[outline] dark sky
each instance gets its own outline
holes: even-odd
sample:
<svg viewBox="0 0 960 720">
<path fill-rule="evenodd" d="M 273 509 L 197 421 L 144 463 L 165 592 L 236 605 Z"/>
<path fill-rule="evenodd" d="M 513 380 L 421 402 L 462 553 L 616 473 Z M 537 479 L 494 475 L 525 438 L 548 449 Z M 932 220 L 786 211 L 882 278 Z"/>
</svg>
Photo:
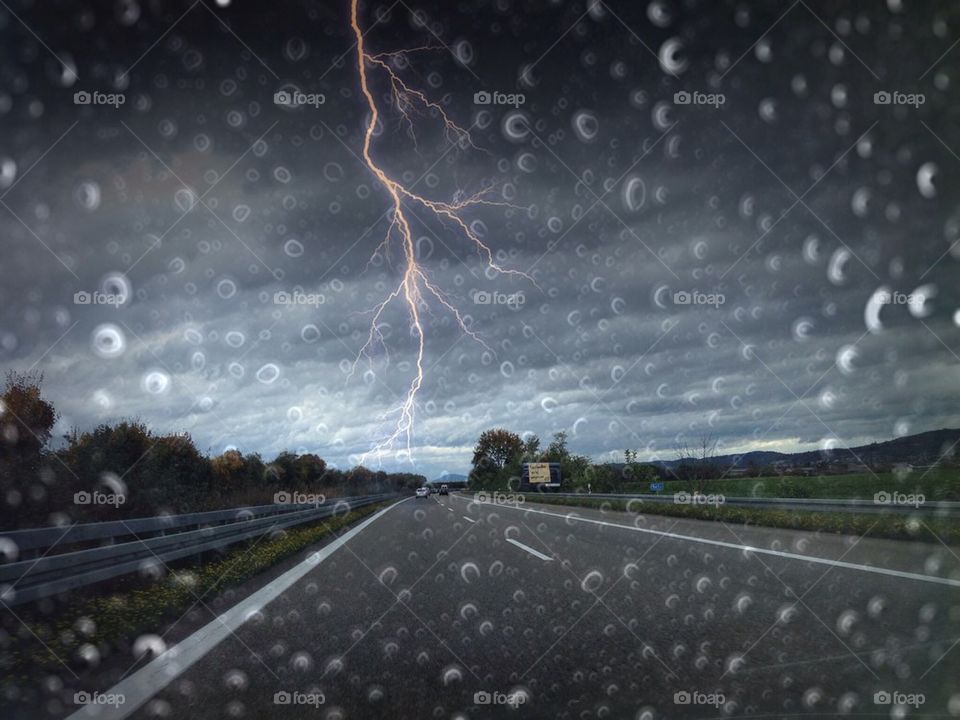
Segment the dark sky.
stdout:
<svg viewBox="0 0 960 720">
<path fill-rule="evenodd" d="M 474 146 L 451 143 L 437 113 L 412 104 L 411 123 L 401 117 L 383 68 L 367 67 L 383 117 L 372 152 L 387 173 L 431 201 L 452 202 L 489 187 L 493 204 L 465 209 L 462 219 L 492 249 L 497 264 L 531 278 L 497 274 L 457 227 L 415 204 L 408 207 L 419 263 L 485 345 L 464 334 L 447 308 L 428 298 L 423 309 L 426 351 L 413 431 L 413 463 L 426 474 L 466 471 L 475 437 L 493 425 L 542 436 L 566 430 L 573 450 L 601 459 L 637 447 L 644 458 L 671 457 L 677 444 L 713 433 L 726 449 L 796 450 L 849 445 L 960 424 L 960 294 L 957 290 L 960 230 L 958 105 L 960 14 L 950 3 L 899 4 L 887 3 L 544 2 L 366 3 L 359 8 L 369 54 L 429 47 L 388 59 L 398 76 L 471 132 Z M 394 431 L 397 407 L 413 378 L 416 341 L 404 303 L 395 302 L 383 313 L 383 343 L 349 375 L 369 331 L 369 312 L 399 284 L 405 261 L 396 237 L 378 251 L 390 224 L 390 197 L 360 157 L 369 110 L 361 94 L 348 2 L 9 2 L 0 11 L 0 304 L 0 367 L 43 371 L 45 391 L 61 412 L 61 430 L 137 416 L 159 431 L 188 431 L 209 452 L 309 450 L 346 466 Z M 280 89 L 325 97 L 323 104 L 287 108 L 273 102 Z M 481 91 L 524 95 L 520 107 L 474 104 Z M 76 303 L 75 293 L 128 293 L 121 306 Z M 123 105 L 75 105 L 75 92 L 123 95 Z M 402 440 L 379 457 L 385 468 L 409 468 Z M 476 292 L 522 295 L 522 305 L 477 304 Z M 277 292 L 298 293 L 306 305 L 277 304 Z"/>
</svg>

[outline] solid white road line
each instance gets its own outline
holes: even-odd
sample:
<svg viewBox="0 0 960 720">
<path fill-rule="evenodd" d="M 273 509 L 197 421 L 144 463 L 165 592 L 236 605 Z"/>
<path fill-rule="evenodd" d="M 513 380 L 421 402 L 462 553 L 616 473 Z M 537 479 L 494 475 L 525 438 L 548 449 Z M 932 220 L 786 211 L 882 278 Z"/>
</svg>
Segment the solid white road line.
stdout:
<svg viewBox="0 0 960 720">
<path fill-rule="evenodd" d="M 104 693 L 124 696 L 124 703 L 110 705 L 92 704 L 86 705 L 69 716 L 66 720 L 121 720 L 132 714 L 147 701 L 178 677 L 239 628 L 252 616 L 310 572 L 342 546 L 387 512 L 411 498 L 407 498 L 376 513 L 316 552 L 191 635 Z"/>
<path fill-rule="evenodd" d="M 507 538 L 507 542 L 512 544 L 545 561 L 552 561 L 554 558 L 541 553 L 534 549 L 512 538 Z"/>
<path fill-rule="evenodd" d="M 609 522 L 573 515 L 564 515 L 547 511 L 537 510 L 506 505 L 497 505 L 498 508 L 534 513 L 563 519 L 655 535 L 704 544 L 820 564 L 900 578 L 920 581 L 960 588 L 960 580 L 895 570 L 881 567 L 864 565 L 818 557 L 763 548 L 703 538 Z M 468 502 L 477 502 L 472 499 L 460 498 Z"/>
</svg>

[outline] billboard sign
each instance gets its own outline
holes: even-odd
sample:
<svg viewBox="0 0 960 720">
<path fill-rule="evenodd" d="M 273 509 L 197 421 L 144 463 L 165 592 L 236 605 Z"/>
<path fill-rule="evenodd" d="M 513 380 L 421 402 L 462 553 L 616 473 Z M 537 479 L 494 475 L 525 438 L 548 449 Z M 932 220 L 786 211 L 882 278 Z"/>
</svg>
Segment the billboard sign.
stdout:
<svg viewBox="0 0 960 720">
<path fill-rule="evenodd" d="M 531 488 L 556 488 L 560 487 L 561 481 L 561 476 L 560 463 L 539 462 L 541 463 L 524 463 L 522 471 L 521 486 L 527 486 Z"/>
</svg>

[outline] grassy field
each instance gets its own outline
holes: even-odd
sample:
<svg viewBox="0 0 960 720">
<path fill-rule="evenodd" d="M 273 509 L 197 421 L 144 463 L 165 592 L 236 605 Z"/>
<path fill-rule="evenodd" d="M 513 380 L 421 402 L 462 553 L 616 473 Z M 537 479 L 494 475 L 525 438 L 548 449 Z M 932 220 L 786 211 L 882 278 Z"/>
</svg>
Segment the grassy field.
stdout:
<svg viewBox="0 0 960 720">
<path fill-rule="evenodd" d="M 867 473 L 813 477 L 776 477 L 730 478 L 706 481 L 703 492 L 707 494 L 722 494 L 729 497 L 762 497 L 857 499 L 872 499 L 875 493 L 882 491 L 908 493 L 922 493 L 928 501 L 941 500 L 960 501 L 960 470 L 938 469 L 925 474 L 915 472 L 900 479 L 893 473 Z M 670 495 L 690 488 L 687 483 L 679 481 L 665 481 L 662 494 Z M 623 491 L 632 493 L 649 492 L 647 484 L 636 484 Z"/>
</svg>

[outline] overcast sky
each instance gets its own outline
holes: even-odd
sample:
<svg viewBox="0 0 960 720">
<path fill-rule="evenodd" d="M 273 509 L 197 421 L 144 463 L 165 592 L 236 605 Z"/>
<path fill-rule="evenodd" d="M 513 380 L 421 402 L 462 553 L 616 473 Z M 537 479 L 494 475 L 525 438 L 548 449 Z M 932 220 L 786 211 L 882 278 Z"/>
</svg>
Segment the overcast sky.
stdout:
<svg viewBox="0 0 960 720">
<path fill-rule="evenodd" d="M 467 209 L 462 217 L 494 252 L 497 264 L 530 277 L 497 274 L 460 230 L 413 203 L 407 207 L 421 266 L 485 345 L 462 333 L 448 309 L 429 297 L 423 311 L 426 352 L 413 429 L 412 468 L 429 475 L 466 471 L 479 432 L 497 425 L 547 438 L 565 429 L 573 450 L 600 459 L 637 447 L 644 458 L 671 457 L 678 443 L 712 433 L 726 450 L 799 450 L 851 445 L 960 424 L 960 296 L 958 292 L 960 140 L 956 96 L 960 19 L 947 3 L 900 8 L 898 2 L 835 4 L 664 2 L 624 3 L 391 3 L 360 7 L 370 54 L 431 46 L 389 62 L 408 86 L 423 91 L 472 134 L 475 147 L 450 144 L 436 113 L 415 111 L 407 124 L 392 104 L 383 68 L 367 67 L 383 117 L 371 150 L 384 171 L 430 200 L 450 202 L 489 187 L 494 204 Z M 61 412 L 60 430 L 137 417 L 159 432 L 189 431 L 203 451 L 312 451 L 343 467 L 390 435 L 415 371 L 416 338 L 403 302 L 393 302 L 382 315 L 384 342 L 349 374 L 370 329 L 370 310 L 399 285 L 405 262 L 396 236 L 379 251 L 390 223 L 390 198 L 360 157 L 367 119 L 346 3 L 217 3 L 14 3 L 0 13 L 0 301 L 0 367 L 43 371 L 45 393 Z M 273 101 L 280 89 L 324 96 L 323 104 L 284 108 Z M 520 107 L 474 104 L 481 91 L 523 95 Z M 411 469 L 401 441 L 380 456 L 385 469 Z M 83 293 L 128 294 L 123 305 L 83 304 Z M 512 305 L 476 303 L 478 290 L 499 301 L 513 295 Z M 96 92 L 92 105 L 75 105 L 75 92 Z M 277 303 L 277 293 L 300 293 L 298 305 Z"/>
</svg>

